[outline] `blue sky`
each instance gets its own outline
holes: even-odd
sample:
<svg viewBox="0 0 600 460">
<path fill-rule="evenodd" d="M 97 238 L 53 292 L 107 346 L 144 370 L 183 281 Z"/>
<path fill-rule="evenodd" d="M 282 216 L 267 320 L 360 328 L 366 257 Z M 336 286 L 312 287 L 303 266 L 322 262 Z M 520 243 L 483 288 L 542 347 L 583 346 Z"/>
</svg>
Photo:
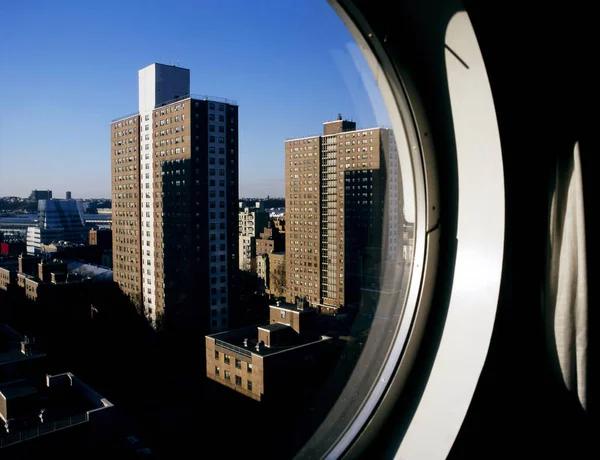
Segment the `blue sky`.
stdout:
<svg viewBox="0 0 600 460">
<path fill-rule="evenodd" d="M 25 2 L 1 1 L 0 9 L 0 196 L 27 196 L 33 188 L 52 189 L 56 198 L 71 190 L 74 198 L 110 198 L 110 145 L 109 126 L 111 119 L 137 111 L 137 71 L 153 62 L 177 64 L 191 70 L 191 93 L 234 99 L 239 103 L 240 155 L 240 195 L 246 197 L 284 196 L 284 139 L 321 133 L 323 122 L 335 119 L 338 113 L 364 127 L 387 124 L 379 101 L 370 102 L 367 87 L 375 84 L 353 39 L 341 21 L 325 0 L 268 0 L 253 2 L 246 0 L 149 0 L 55 1 L 34 0 Z"/>
</svg>

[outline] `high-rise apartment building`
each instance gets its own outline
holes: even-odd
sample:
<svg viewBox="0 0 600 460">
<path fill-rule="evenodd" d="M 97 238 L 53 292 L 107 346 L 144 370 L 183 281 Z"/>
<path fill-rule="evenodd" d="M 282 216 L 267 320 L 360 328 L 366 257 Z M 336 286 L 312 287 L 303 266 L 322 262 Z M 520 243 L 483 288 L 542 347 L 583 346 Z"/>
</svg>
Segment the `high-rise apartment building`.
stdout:
<svg viewBox="0 0 600 460">
<path fill-rule="evenodd" d="M 398 155 L 392 131 L 384 128 L 356 129 L 355 122 L 339 119 L 324 124 L 324 135 L 285 140 L 286 178 L 286 261 L 287 302 L 294 302 L 297 297 L 304 297 L 314 306 L 318 306 L 325 312 L 333 312 L 341 307 L 354 304 L 360 300 L 361 290 L 378 287 L 365 285 L 365 279 L 379 279 L 387 262 L 399 262 L 402 253 L 401 236 L 403 209 Z"/>
<path fill-rule="evenodd" d="M 238 261 L 238 107 L 234 101 L 190 94 L 190 70 L 156 63 L 139 70 L 139 113 L 111 122 L 113 234 L 113 258 L 114 278 L 125 292 L 141 306 L 150 320 L 155 321 L 162 317 L 181 325 L 215 333 L 228 328 L 232 295 Z"/>
</svg>

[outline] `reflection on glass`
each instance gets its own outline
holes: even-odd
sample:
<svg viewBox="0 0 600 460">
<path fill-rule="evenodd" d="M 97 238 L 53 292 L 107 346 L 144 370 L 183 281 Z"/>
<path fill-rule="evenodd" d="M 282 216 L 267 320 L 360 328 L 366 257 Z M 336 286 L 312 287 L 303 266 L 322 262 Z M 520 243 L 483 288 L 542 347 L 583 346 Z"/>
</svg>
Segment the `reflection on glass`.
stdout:
<svg viewBox="0 0 600 460">
<path fill-rule="evenodd" d="M 200 28 L 183 26 L 198 15 L 198 4 L 178 4 L 181 27 L 171 43 L 181 44 L 181 66 L 163 58 L 167 48 L 149 30 L 164 30 L 165 18 L 158 6 L 140 12 L 128 4 L 122 7 L 146 18 L 131 24 L 130 34 L 145 43 L 140 60 L 122 59 L 94 48 L 102 44 L 120 54 L 122 37 L 91 38 L 94 32 L 114 23 L 110 8 L 101 8 L 93 24 L 84 10 L 60 6 L 42 13 L 14 6 L 7 13 L 17 23 L 36 16 L 43 34 L 55 15 L 68 14 L 75 30 L 93 51 L 75 71 L 81 90 L 65 67 L 49 69 L 33 83 L 49 85 L 32 108 L 5 89 L 27 73 L 12 76 L 0 95 L 14 112 L 3 140 L 5 147 L 29 150 L 27 160 L 2 156 L 0 195 L 22 198 L 1 198 L 0 321 L 10 326 L 0 338 L 0 345 L 14 351 L 22 344 L 25 356 L 45 355 L 38 367 L 0 375 L 1 395 L 28 394 L 28 404 L 1 412 L 6 427 L 0 429 L 0 446 L 17 447 L 57 428 L 85 419 L 93 441 L 107 440 L 96 454 L 155 452 L 168 458 L 218 444 L 228 458 L 245 455 L 258 443 L 263 458 L 290 458 L 302 448 L 354 380 L 371 380 L 385 359 L 393 330 L 406 294 L 413 255 L 414 189 L 409 152 L 404 133 L 392 130 L 376 82 L 361 53 L 339 19 L 326 3 L 259 6 L 238 2 L 234 7 L 207 1 L 201 14 L 213 18 Z M 57 177 L 23 174 L 23 170 L 42 171 L 47 160 L 32 152 L 66 144 Z M 63 373 L 73 372 L 87 403 L 76 407 L 61 389 L 75 378 Z M 21 125 L 48 123 L 45 144 L 25 137 Z M 60 60 L 61 53 L 77 53 L 79 43 L 53 41 L 47 49 Z M 90 455 L 87 436 L 75 430 L 64 432 L 83 454 Z M 310 25 L 311 33 L 282 26 L 291 16 Z M 84 130 L 87 137 L 71 149 L 62 137 Z M 102 405 L 111 428 L 100 429 L 94 410 Z M 10 55 L 23 54 L 40 63 L 32 49 L 22 42 Z M 63 216 L 65 209 L 78 210 L 79 222 L 76 230 Z M 70 238 L 83 224 L 87 227 L 84 240 Z M 39 113 L 51 107 L 59 116 L 41 119 Z M 366 354 L 371 366 L 355 366 Z M 49 209 L 56 209 L 52 222 L 45 218 Z M 64 201 L 55 199 L 67 183 Z M 84 151 L 89 165 L 76 161 Z M 51 96 L 61 91 L 61 106 Z M 46 381 L 46 372 L 62 376 Z M 108 80 L 104 67 L 115 68 Z M 92 65 L 99 75 L 85 70 Z"/>
</svg>

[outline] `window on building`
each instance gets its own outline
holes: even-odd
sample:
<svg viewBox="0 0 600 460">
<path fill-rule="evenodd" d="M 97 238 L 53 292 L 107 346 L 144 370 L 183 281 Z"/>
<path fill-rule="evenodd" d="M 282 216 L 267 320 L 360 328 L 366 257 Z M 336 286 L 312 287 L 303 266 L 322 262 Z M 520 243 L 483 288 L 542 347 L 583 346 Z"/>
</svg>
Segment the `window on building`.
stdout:
<svg viewBox="0 0 600 460">
<path fill-rule="evenodd" d="M 248 374 L 252 374 L 252 371 L 253 367 L 252 363 L 247 363 L 247 370 Z"/>
<path fill-rule="evenodd" d="M 225 380 L 229 381 L 230 379 L 230 372 L 226 370 L 224 372 L 224 376 Z"/>
<path fill-rule="evenodd" d="M 236 374 L 235 379 L 235 384 L 239 386 L 241 386 L 242 382 L 242 380 L 241 376 L 237 376 Z"/>
<path fill-rule="evenodd" d="M 230 364 L 230 356 L 226 354 L 224 354 L 224 363 L 226 364 Z"/>
<path fill-rule="evenodd" d="M 219 351 L 215 350 L 215 359 L 218 360 L 219 360 Z"/>
<path fill-rule="evenodd" d="M 252 381 L 249 381 L 248 379 L 247 384 L 247 388 L 248 390 L 252 390 Z"/>
<path fill-rule="evenodd" d="M 239 369 L 241 369 L 241 360 L 236 358 L 235 361 L 235 367 Z"/>
<path fill-rule="evenodd" d="M 218 376 L 220 375 L 220 368 L 217 366 L 215 366 L 215 375 Z"/>
</svg>

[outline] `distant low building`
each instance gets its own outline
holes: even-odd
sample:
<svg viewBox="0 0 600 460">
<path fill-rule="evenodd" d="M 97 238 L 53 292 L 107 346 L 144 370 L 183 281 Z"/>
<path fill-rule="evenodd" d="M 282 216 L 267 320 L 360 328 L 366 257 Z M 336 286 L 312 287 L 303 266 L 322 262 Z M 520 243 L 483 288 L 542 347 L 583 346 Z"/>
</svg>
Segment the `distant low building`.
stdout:
<svg viewBox="0 0 600 460">
<path fill-rule="evenodd" d="M 284 234 L 281 234 L 279 230 L 275 225 L 273 221 L 269 220 L 256 240 L 256 255 L 267 254 L 274 252 L 280 252 L 285 250 L 285 239 Z"/>
<path fill-rule="evenodd" d="M 280 234 L 285 236 L 285 219 L 282 215 L 282 217 L 275 218 L 274 217 L 273 222 L 275 226 L 278 230 Z"/>
<path fill-rule="evenodd" d="M 240 270 L 252 272 L 256 272 L 256 240 L 260 231 L 264 229 L 268 221 L 268 214 L 264 209 L 261 202 L 256 202 L 255 207 L 245 207 L 239 213 L 238 226 L 239 224 L 239 266 Z M 239 202 L 240 208 L 243 203 Z"/>
<path fill-rule="evenodd" d="M 29 300 L 50 305 L 59 304 L 67 304 L 71 301 L 82 297 L 87 290 L 90 283 L 112 283 L 114 274 L 110 268 L 76 261 L 66 261 L 59 259 L 44 259 L 36 256 L 20 255 L 18 262 L 18 268 L 0 268 L 0 289 L 5 291 L 20 292 Z"/>
<path fill-rule="evenodd" d="M 95 246 L 99 246 L 101 249 L 106 250 L 111 249 L 112 245 L 112 230 L 105 228 L 101 228 L 97 229 L 91 229 L 89 232 L 89 245 Z"/>
<path fill-rule="evenodd" d="M 256 272 L 259 279 L 262 280 L 261 292 L 266 292 L 268 289 L 270 277 L 269 274 L 269 254 L 263 253 L 256 256 Z"/>
<path fill-rule="evenodd" d="M 29 200 L 33 201 L 44 200 L 48 200 L 52 199 L 52 191 L 50 190 L 40 190 L 34 189 L 31 193 L 29 197 Z"/>
<path fill-rule="evenodd" d="M 83 205 L 81 200 L 61 200 L 45 199 L 38 201 L 38 222 L 37 226 L 31 226 L 27 228 L 27 252 L 30 254 L 39 254 L 41 251 L 41 245 L 59 241 L 67 241 L 74 244 L 87 244 L 89 236 L 89 228 L 86 227 L 83 214 Z"/>
<path fill-rule="evenodd" d="M 26 250 L 26 246 L 24 242 L 2 242 L 0 245 L 0 254 L 7 256 L 16 256 Z"/>
</svg>

